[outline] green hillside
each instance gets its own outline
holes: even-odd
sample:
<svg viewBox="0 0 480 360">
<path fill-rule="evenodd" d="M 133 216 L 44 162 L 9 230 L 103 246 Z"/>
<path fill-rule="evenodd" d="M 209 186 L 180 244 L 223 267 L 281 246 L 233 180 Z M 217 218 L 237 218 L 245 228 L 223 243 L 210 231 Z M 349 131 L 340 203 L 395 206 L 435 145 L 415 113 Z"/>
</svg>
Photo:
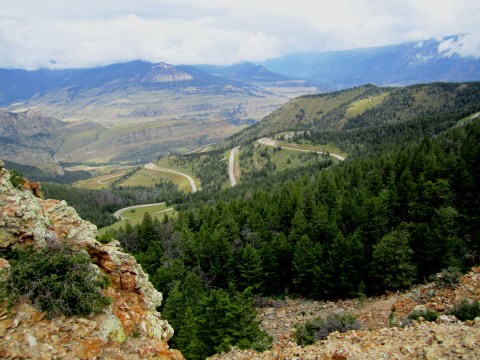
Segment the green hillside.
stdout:
<svg viewBox="0 0 480 360">
<path fill-rule="evenodd" d="M 415 131 L 420 136 L 444 130 L 453 125 L 454 120 L 480 110 L 480 101 L 479 96 L 480 83 L 438 83 L 417 85 L 405 87 L 380 87 L 369 85 L 331 93 L 303 96 L 290 101 L 255 125 L 228 138 L 232 144 L 248 144 L 255 138 L 272 136 L 283 131 L 308 131 L 312 139 L 319 144 L 333 142 L 347 152 L 353 149 L 350 145 L 371 145 L 382 141 L 384 137 L 395 131 L 394 137 L 399 138 L 403 136 L 398 132 Z"/>
</svg>

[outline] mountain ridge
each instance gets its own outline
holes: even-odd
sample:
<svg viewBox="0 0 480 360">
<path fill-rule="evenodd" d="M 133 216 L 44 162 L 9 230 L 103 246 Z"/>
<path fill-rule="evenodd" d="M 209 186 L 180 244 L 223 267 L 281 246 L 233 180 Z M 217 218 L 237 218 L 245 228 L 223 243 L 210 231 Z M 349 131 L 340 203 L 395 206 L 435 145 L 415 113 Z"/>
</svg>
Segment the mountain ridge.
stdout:
<svg viewBox="0 0 480 360">
<path fill-rule="evenodd" d="M 448 36 L 440 40 L 434 39 L 419 41 L 414 41 L 377 47 L 356 49 L 292 54 L 260 62 L 270 70 L 285 75 L 315 80 L 321 85 L 333 90 L 343 89 L 368 83 L 373 83 L 377 85 L 408 85 L 420 83 L 440 81 L 459 82 L 480 80 L 480 58 L 476 57 L 458 55 L 452 47 L 459 44 L 468 34 Z"/>
</svg>

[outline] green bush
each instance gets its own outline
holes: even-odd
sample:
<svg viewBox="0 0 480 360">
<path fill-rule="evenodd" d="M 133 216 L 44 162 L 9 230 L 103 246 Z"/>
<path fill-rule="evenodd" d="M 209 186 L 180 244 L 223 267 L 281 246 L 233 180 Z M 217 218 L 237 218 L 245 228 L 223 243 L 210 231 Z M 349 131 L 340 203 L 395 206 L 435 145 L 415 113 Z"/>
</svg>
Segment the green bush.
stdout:
<svg viewBox="0 0 480 360">
<path fill-rule="evenodd" d="M 293 335 L 298 345 L 308 345 L 313 343 L 318 340 L 326 339 L 329 334 L 335 331 L 344 332 L 361 328 L 361 324 L 352 314 L 346 313 L 339 314 L 331 314 L 324 317 L 319 317 L 305 323 L 305 324 L 296 326 Z"/>
<path fill-rule="evenodd" d="M 433 276 L 432 280 L 434 281 L 437 286 L 442 287 L 453 287 L 459 284 L 462 274 L 460 270 L 456 267 L 452 266 L 445 269 L 444 269 L 438 274 Z"/>
<path fill-rule="evenodd" d="M 11 305 L 22 296 L 29 298 L 49 317 L 63 314 L 67 316 L 76 315 L 87 315 L 98 311 L 110 303 L 110 299 L 101 293 L 101 289 L 109 286 L 109 278 L 96 272 L 87 253 L 80 251 L 64 244 L 58 244 L 44 249 L 35 251 L 31 248 L 27 248 L 10 252 L 8 258 L 11 265 L 7 276 L 1 277 L 0 288 L 0 298 L 7 299 Z"/>
<path fill-rule="evenodd" d="M 10 170 L 10 181 L 13 186 L 19 189 L 21 189 L 26 181 L 22 174 L 16 170 L 12 169 L 14 170 Z"/>
<path fill-rule="evenodd" d="M 427 311 L 419 311 L 421 310 L 413 311 L 408 314 L 407 318 L 413 320 L 417 320 L 421 317 L 425 319 L 425 321 L 435 322 L 437 319 L 439 315 L 438 313 L 429 309 L 425 310 Z"/>
<path fill-rule="evenodd" d="M 456 318 L 462 321 L 469 320 L 473 320 L 477 317 L 480 317 L 480 301 L 472 302 L 467 300 L 463 300 L 462 302 L 454 306 L 451 312 Z"/>
</svg>

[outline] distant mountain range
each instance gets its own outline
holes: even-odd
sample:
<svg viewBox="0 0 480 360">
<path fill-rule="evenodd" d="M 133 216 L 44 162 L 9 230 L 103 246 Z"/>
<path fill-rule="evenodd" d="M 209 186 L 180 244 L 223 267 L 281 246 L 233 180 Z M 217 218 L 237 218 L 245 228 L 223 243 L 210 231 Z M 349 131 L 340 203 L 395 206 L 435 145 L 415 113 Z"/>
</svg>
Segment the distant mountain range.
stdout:
<svg viewBox="0 0 480 360">
<path fill-rule="evenodd" d="M 442 81 L 447 82 L 480 81 L 480 54 L 459 54 L 467 35 L 455 35 L 439 40 L 434 39 L 372 48 L 364 48 L 349 50 L 295 54 L 269 60 L 260 63 L 271 71 L 291 77 L 308 79 L 316 82 L 318 86 L 330 89 L 341 89 L 371 83 L 378 85 L 406 85 Z"/>
<path fill-rule="evenodd" d="M 78 162 L 99 162 L 122 161 L 140 163 L 164 154 L 187 151 L 209 143 L 220 141 L 267 116 L 289 100 L 299 96 L 353 87 L 368 83 L 379 85 L 401 85 L 442 81 L 461 82 L 480 80 L 480 59 L 475 56 L 461 53 L 463 36 L 454 36 L 439 40 L 428 40 L 374 48 L 290 55 L 258 64 L 245 62 L 228 66 L 204 65 L 191 66 L 137 61 L 92 68 L 55 70 L 43 69 L 32 71 L 13 69 L 0 69 L 0 107 L 8 112 L 20 113 L 34 109 L 36 116 L 29 112 L 22 115 L 2 114 L 0 122 L 0 157 L 27 164 L 49 161 Z M 23 125 L 11 128 L 22 121 L 41 124 L 42 131 L 30 134 L 20 130 Z M 42 125 L 47 118 L 61 120 L 46 126 Z"/>
<path fill-rule="evenodd" d="M 11 113 L 5 112 L 0 118 L 0 158 L 27 164 L 59 161 L 68 162 L 88 161 L 99 162 L 119 161 L 134 162 L 145 162 L 164 154 L 187 151 L 208 143 L 217 142 L 264 117 L 290 99 L 300 95 L 316 93 L 321 90 L 307 81 L 274 74 L 259 66 L 247 63 L 218 70 L 211 68 L 206 71 L 194 66 L 176 66 L 164 63 L 153 64 L 145 61 L 135 61 L 127 63 L 87 69 L 47 70 L 28 71 L 0 69 L 0 106 Z M 54 127 L 41 127 L 41 132 L 30 134 L 9 131 L 12 125 L 25 118 L 32 123 L 41 125 L 41 116 L 62 120 Z M 38 116 L 24 112 L 33 109 Z M 90 124 L 79 127 L 74 128 L 73 124 Z"/>
<path fill-rule="evenodd" d="M 15 102 L 28 100 L 34 96 L 38 97 L 57 90 L 62 89 L 68 92 L 70 99 L 85 91 L 93 89 L 100 89 L 104 91 L 120 91 L 129 88 L 139 88 L 145 90 L 180 89 L 187 87 L 217 87 L 232 86 L 248 88 L 253 84 L 271 83 L 280 81 L 285 82 L 287 86 L 303 86 L 306 82 L 297 80 L 293 77 L 276 74 L 259 65 L 251 63 L 243 63 L 225 67 L 209 65 L 197 66 L 181 65 L 175 66 L 161 62 L 156 64 L 144 61 L 134 61 L 125 63 L 92 68 L 56 70 L 43 69 L 32 71 L 13 69 L 0 69 L 0 106 L 8 105 Z"/>
</svg>

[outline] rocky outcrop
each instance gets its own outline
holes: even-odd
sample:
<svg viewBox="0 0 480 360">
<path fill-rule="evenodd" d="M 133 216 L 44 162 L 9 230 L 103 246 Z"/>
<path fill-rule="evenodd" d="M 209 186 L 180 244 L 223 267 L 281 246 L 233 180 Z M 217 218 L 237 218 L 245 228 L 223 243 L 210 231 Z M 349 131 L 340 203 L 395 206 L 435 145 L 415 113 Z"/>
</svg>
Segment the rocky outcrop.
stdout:
<svg viewBox="0 0 480 360">
<path fill-rule="evenodd" d="M 49 243 L 65 242 L 89 254 L 98 271 L 108 275 L 112 283 L 104 292 L 112 300 L 111 305 L 101 312 L 86 318 L 76 317 L 47 319 L 43 313 L 24 300 L 19 302 L 8 312 L 3 303 L 0 307 L 0 358 L 78 358 L 82 359 L 107 358 L 132 359 L 150 357 L 165 359 L 183 359 L 182 355 L 174 350 L 169 350 L 167 341 L 174 335 L 172 328 L 156 309 L 161 303 L 163 295 L 154 289 L 141 267 L 132 256 L 121 251 L 117 241 L 104 245 L 94 239 L 97 233 L 95 225 L 81 219 L 73 208 L 69 207 L 64 201 L 42 199 L 37 185 L 25 183 L 23 188 L 18 189 L 11 184 L 9 172 L 3 168 L 3 162 L 0 161 L 0 254 L 12 248 L 30 245 L 36 248 L 45 248 Z M 0 258 L 0 270 L 10 267 L 7 260 Z"/>
<path fill-rule="evenodd" d="M 193 76 L 186 72 L 179 69 L 172 65 L 161 62 L 157 64 L 152 65 L 151 70 L 142 78 L 141 83 L 159 83 L 172 82 L 185 81 L 194 80 Z"/>
<path fill-rule="evenodd" d="M 480 359 L 480 318 L 470 321 L 461 322 L 447 312 L 464 299 L 480 301 L 480 267 L 475 267 L 461 278 L 458 285 L 451 287 L 439 286 L 434 283 L 418 286 L 404 293 L 390 293 L 386 295 L 361 301 L 357 299 L 332 302 L 311 301 L 302 299 L 268 300 L 261 304 L 258 318 L 261 322 L 261 326 L 274 338 L 272 349 L 261 354 L 252 350 L 233 349 L 228 353 L 214 355 L 211 359 L 226 359 L 230 360 L 249 359 L 329 359 L 343 360 L 350 359 L 361 360 L 384 359 Z M 304 347 L 299 346 L 294 342 L 293 333 L 294 327 L 316 317 L 343 311 L 352 312 L 363 324 L 362 330 L 354 330 L 344 333 L 334 332 L 326 339 Z M 440 314 L 436 322 L 415 321 L 404 327 L 399 325 L 413 309 L 434 310 Z M 392 309 L 395 309 L 396 324 L 392 324 Z"/>
</svg>

